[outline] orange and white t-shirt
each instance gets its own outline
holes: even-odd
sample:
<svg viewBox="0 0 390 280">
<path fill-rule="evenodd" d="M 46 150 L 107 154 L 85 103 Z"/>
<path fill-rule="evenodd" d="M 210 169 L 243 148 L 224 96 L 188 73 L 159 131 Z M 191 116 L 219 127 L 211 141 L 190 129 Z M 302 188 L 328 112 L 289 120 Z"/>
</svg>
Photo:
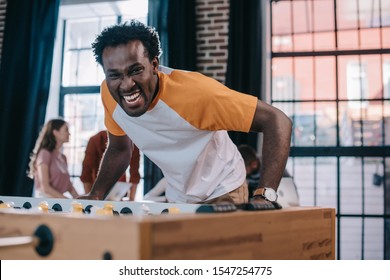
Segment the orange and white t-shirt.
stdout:
<svg viewBox="0 0 390 280">
<path fill-rule="evenodd" d="M 164 68 L 159 73 L 159 91 L 150 108 L 146 113 L 138 117 L 131 117 L 125 113 L 112 97 L 104 80 L 101 87 L 102 99 L 105 109 L 105 124 L 109 132 L 115 135 L 127 135 L 141 151 L 161 169 L 168 183 L 165 194 L 169 202 L 184 203 L 197 203 L 221 196 L 237 188 L 245 181 L 246 173 L 243 160 L 236 146 L 231 140 L 227 131 L 234 131 L 249 132 L 255 112 L 257 101 L 256 97 L 232 90 L 215 80 L 198 73 Z"/>
</svg>

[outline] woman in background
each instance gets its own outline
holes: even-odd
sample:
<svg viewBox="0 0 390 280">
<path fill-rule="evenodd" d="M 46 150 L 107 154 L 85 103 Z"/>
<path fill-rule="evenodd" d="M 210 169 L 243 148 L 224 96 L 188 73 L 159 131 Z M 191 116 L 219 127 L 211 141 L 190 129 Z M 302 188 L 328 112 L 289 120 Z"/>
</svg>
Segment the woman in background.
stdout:
<svg viewBox="0 0 390 280">
<path fill-rule="evenodd" d="M 68 168 L 66 156 L 62 154 L 61 149 L 64 143 L 69 142 L 69 137 L 70 135 L 67 123 L 61 119 L 55 119 L 48 121 L 42 129 L 37 140 L 33 151 L 31 155 L 31 160 L 29 166 L 29 177 L 34 179 L 34 197 L 68 198 L 64 193 L 69 192 L 72 197 L 75 198 L 79 195 L 70 181 L 70 176 L 68 172 Z"/>
</svg>

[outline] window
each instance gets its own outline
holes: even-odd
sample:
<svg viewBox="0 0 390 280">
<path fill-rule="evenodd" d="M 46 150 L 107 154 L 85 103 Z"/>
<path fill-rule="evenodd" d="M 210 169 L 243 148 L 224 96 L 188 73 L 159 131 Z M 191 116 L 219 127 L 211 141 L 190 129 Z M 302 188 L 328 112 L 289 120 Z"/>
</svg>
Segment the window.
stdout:
<svg viewBox="0 0 390 280">
<path fill-rule="evenodd" d="M 271 54 L 272 84 L 271 101 L 274 106 L 279 107 L 291 117 L 294 126 L 290 156 L 287 166 L 288 171 L 293 175 L 298 191 L 301 205 L 332 207 L 336 208 L 337 218 L 337 258 L 342 259 L 389 259 L 390 230 L 390 205 L 386 193 L 390 193 L 389 175 L 390 171 L 389 145 L 390 102 L 389 98 L 390 64 L 390 1 L 376 0 L 371 1 L 355 0 L 280 0 L 271 2 Z M 377 176 L 388 180 L 374 181 Z"/>
<path fill-rule="evenodd" d="M 347 95 L 349 100 L 358 101 L 360 102 L 350 102 L 349 106 L 356 108 L 366 107 L 368 102 L 360 100 L 368 98 L 368 84 L 366 71 L 367 65 L 357 62 L 348 62 L 347 69 L 346 68 L 347 74 Z"/>
<path fill-rule="evenodd" d="M 390 61 L 384 61 L 383 66 L 383 97 L 387 99 L 390 99 Z"/>
<path fill-rule="evenodd" d="M 276 98 L 284 100 L 291 100 L 299 96 L 299 88 L 298 81 L 294 81 L 294 77 L 287 75 L 285 76 L 281 75 L 283 76 L 279 76 L 273 77 L 273 81 L 272 84 L 273 86 L 272 91 L 275 97 Z"/>
</svg>

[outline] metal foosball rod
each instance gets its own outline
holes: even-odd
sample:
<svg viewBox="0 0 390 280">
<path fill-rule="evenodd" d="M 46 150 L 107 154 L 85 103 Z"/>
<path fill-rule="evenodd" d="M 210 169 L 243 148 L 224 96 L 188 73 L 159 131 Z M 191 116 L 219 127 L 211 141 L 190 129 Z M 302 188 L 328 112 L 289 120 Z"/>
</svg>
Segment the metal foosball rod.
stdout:
<svg viewBox="0 0 390 280">
<path fill-rule="evenodd" d="M 29 236 L 7 237 L 0 237 L 0 247 L 25 246 L 30 246 L 34 247 L 37 253 L 41 256 L 46 256 L 52 251 L 54 243 L 54 238 L 52 233 L 50 229 L 45 225 L 38 226 L 33 235 Z"/>
</svg>

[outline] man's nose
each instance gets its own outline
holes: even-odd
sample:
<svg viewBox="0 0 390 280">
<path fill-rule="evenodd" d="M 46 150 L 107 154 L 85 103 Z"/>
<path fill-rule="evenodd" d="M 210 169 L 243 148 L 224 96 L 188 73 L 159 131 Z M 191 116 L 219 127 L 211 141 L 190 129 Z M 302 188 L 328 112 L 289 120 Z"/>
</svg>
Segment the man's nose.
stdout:
<svg viewBox="0 0 390 280">
<path fill-rule="evenodd" d="M 131 76 L 125 76 L 122 81 L 120 86 L 121 90 L 126 91 L 130 91 L 133 86 L 135 85 L 134 81 Z"/>
</svg>

